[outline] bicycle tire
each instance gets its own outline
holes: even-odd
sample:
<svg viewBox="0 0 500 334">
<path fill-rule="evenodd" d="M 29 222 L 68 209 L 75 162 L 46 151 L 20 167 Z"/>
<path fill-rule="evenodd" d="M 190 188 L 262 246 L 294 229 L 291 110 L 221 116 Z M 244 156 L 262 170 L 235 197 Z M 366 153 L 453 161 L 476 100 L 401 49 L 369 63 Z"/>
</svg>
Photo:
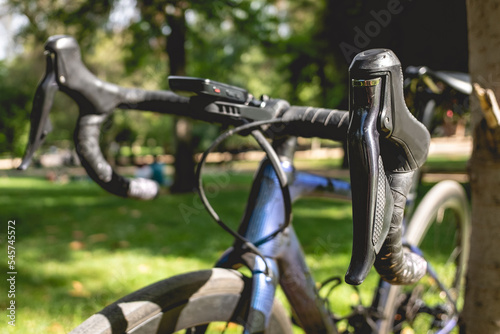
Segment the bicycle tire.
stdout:
<svg viewBox="0 0 500 334">
<path fill-rule="evenodd" d="M 438 278 L 451 282 L 445 286 L 459 304 L 457 312 L 453 311 L 448 316 L 453 317 L 454 321 L 458 320 L 460 310 L 463 306 L 464 284 L 470 244 L 469 240 L 471 224 L 467 197 L 463 188 L 458 182 L 447 180 L 438 183 L 426 194 L 415 211 L 405 231 L 405 240 L 410 245 L 421 246 L 422 242 L 431 234 L 430 230 L 438 225 L 437 217 L 443 214 L 443 209 L 451 212 L 455 230 L 454 247 L 448 260 L 453 258 L 453 262 L 447 265 L 454 266 L 452 275 L 446 275 L 446 279 L 438 274 Z M 383 316 L 384 320 L 380 329 L 380 333 L 400 333 L 405 321 L 405 315 L 401 315 L 403 307 L 407 307 L 406 311 L 412 306 L 407 298 L 415 294 L 427 284 L 436 284 L 426 275 L 422 280 L 415 284 L 407 287 L 393 285 L 388 289 L 383 310 Z M 417 305 L 419 309 L 411 320 L 414 327 L 416 318 L 424 305 Z M 425 248 L 422 255 L 428 260 Z M 425 332 L 420 329 L 412 332 L 417 333 Z M 432 333 L 431 329 L 427 329 L 426 333 Z M 444 244 L 447 238 L 439 241 Z M 426 277 L 430 283 L 424 283 Z M 396 317 L 403 317 L 402 321 Z"/>
<path fill-rule="evenodd" d="M 71 334 L 160 333 L 176 333 L 184 329 L 188 333 L 205 332 L 205 328 L 199 331 L 190 331 L 195 327 L 215 322 L 223 322 L 244 325 L 245 315 L 248 308 L 251 280 L 235 270 L 215 268 L 210 270 L 198 271 L 180 275 L 160 281 L 135 292 L 115 302 L 89 318 L 71 332 Z M 267 333 L 287 334 L 292 333 L 291 320 L 281 304 L 275 299 Z M 225 325 L 217 323 L 216 333 L 224 331 Z"/>
<path fill-rule="evenodd" d="M 420 119 L 421 123 L 425 125 L 429 132 L 430 132 L 431 134 L 434 129 L 432 129 L 432 121 L 435 114 L 436 105 L 436 101 L 434 99 L 430 99 L 426 104 L 424 108 Z"/>
</svg>

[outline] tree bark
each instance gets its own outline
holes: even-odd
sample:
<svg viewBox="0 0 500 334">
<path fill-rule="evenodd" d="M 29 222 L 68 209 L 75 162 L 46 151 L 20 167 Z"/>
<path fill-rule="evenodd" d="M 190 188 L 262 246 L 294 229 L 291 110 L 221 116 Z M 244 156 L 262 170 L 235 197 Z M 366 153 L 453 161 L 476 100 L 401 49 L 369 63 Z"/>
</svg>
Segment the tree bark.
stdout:
<svg viewBox="0 0 500 334">
<path fill-rule="evenodd" d="M 474 131 L 474 147 L 469 168 L 472 196 L 472 218 L 471 251 L 469 263 L 463 319 L 466 333 L 500 333 L 500 254 L 499 250 L 500 218 L 500 129 L 493 130 L 488 128 L 482 114 L 477 98 L 471 97 L 472 124 Z M 472 82 L 478 83 L 484 88 L 492 89 L 496 97 L 500 99 L 500 57 L 498 53 L 500 49 L 500 0 L 467 0 L 468 23 L 469 33 L 469 65 Z"/>
<path fill-rule="evenodd" d="M 174 169 L 175 171 L 173 183 L 170 189 L 175 193 L 180 193 L 193 192 L 195 189 L 195 171 L 194 173 L 195 164 L 193 159 L 194 151 L 193 139 L 191 134 L 192 130 L 192 122 L 185 118 L 176 118 L 174 123 L 175 143 L 175 156 Z M 184 3 L 182 1 L 178 3 L 173 12 L 167 13 L 167 23 L 171 29 L 171 33 L 167 38 L 166 50 L 169 58 L 170 75 L 186 75 L 186 53 L 185 49 L 186 33 L 185 8 L 182 7 Z"/>
</svg>

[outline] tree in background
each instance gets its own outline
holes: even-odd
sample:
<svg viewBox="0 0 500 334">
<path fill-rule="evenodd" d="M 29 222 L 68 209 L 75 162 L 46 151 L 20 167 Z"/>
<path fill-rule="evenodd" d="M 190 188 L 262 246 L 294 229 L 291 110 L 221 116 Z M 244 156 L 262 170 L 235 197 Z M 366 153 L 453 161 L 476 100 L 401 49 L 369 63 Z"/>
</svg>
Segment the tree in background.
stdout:
<svg viewBox="0 0 500 334">
<path fill-rule="evenodd" d="M 24 15 L 27 21 L 19 36 L 23 43 L 24 53 L 12 60 L 5 60 L 0 63 L 0 134 L 0 150 L 2 154 L 9 153 L 16 156 L 22 155 L 26 143 L 29 130 L 29 113 L 36 86 L 43 74 L 45 66 L 41 46 L 51 34 L 71 31 L 82 40 L 82 45 L 88 47 L 97 36 L 96 32 L 104 23 L 98 18 L 109 14 L 110 6 L 107 1 L 99 2 L 95 1 L 95 12 L 89 12 L 90 2 L 68 5 L 47 1 L 25 0 L 27 1 L 10 0 L 6 2 L 10 12 Z M 53 118 L 54 123 L 59 129 L 52 134 L 51 139 L 58 141 L 67 141 L 72 137 L 71 132 L 75 124 L 73 114 L 68 112 L 69 101 L 63 98 L 55 100 L 55 108 L 66 111 L 62 113 L 54 113 Z"/>
<path fill-rule="evenodd" d="M 113 11 L 123 2 L 110 0 L 103 2 L 93 1 L 71 4 L 41 0 L 30 0 L 26 1 L 8 0 L 9 5 L 13 10 L 26 16 L 29 22 L 21 34 L 26 46 L 31 45 L 40 55 L 40 46 L 52 34 L 69 34 L 75 36 L 84 51 L 83 56 L 91 70 L 102 79 L 153 89 L 166 89 L 166 75 L 185 75 L 198 76 L 202 74 L 222 81 L 247 83 L 247 77 L 234 78 L 233 69 L 245 60 L 249 61 L 248 51 L 259 47 L 275 29 L 276 13 L 275 7 L 266 1 L 252 1 L 242 2 L 229 0 L 208 2 L 200 1 L 151 0 L 134 2 L 139 14 L 129 22 L 121 22 L 118 26 L 112 22 Z M 192 191 L 194 187 L 194 163 L 192 157 L 197 140 L 193 141 L 192 133 L 204 133 L 194 129 L 191 122 L 180 118 L 175 121 L 176 175 L 172 189 L 177 192 Z M 122 121 L 121 127 L 128 125 L 138 128 L 131 132 L 148 133 L 157 126 L 144 126 L 147 120 L 159 120 L 153 116 L 145 117 L 145 121 L 136 121 L 144 118 L 136 116 L 134 122 L 123 121 L 124 116 L 115 117 L 113 121 Z M 120 50 L 120 55 L 115 51 L 110 53 L 116 57 L 96 56 L 103 48 L 109 52 L 109 40 L 117 43 L 113 48 Z M 123 68 L 116 65 L 116 60 L 122 61 L 130 77 L 125 80 L 117 74 Z M 151 85 L 148 80 L 148 72 L 154 72 L 156 84 Z M 108 131 L 104 134 L 109 142 L 115 132 Z M 270 75 L 263 75 L 257 81 L 262 82 Z M 169 132 L 164 126 L 162 132 L 169 137 Z M 115 69 L 113 73 L 107 72 L 108 67 Z M 148 139 L 144 136 L 138 136 L 143 142 Z M 65 114 L 60 118 L 54 113 L 61 122 Z M 218 49 L 217 44 L 222 44 L 222 48 Z M 161 140 L 168 143 L 172 140 Z M 59 128 L 57 119 L 55 125 Z"/>
<path fill-rule="evenodd" d="M 190 5 L 188 1 L 148 0 L 136 3 L 140 10 L 141 18 L 138 31 L 149 35 L 146 41 L 150 42 L 155 39 L 160 50 L 163 48 L 168 58 L 168 74 L 173 75 L 182 76 L 186 75 L 186 52 L 185 48 L 187 31 L 185 13 Z M 187 118 L 176 118 L 174 123 L 175 151 L 175 156 L 174 167 L 175 173 L 171 191 L 179 193 L 194 191 L 196 181 L 194 171 L 195 164 L 193 159 L 194 149 L 193 138 L 191 134 L 192 130 L 192 124 Z M 142 29 L 141 25 L 145 26 L 149 23 L 149 29 Z M 134 38 L 134 43 L 138 42 L 138 38 Z"/>
<path fill-rule="evenodd" d="M 252 44 L 245 45 L 240 42 L 252 40 L 256 43 L 261 43 L 267 36 L 261 33 L 265 31 L 266 24 L 256 7 L 251 4 L 259 2 L 213 1 L 159 0 L 149 0 L 137 3 L 142 18 L 130 27 L 134 33 L 134 38 L 130 45 L 133 50 L 140 51 L 132 53 L 128 63 L 135 63 L 150 58 L 151 47 L 168 56 L 168 75 L 186 75 L 216 78 L 216 80 L 234 82 L 227 74 L 240 60 L 239 56 Z M 183 117 L 176 119 L 174 123 L 175 143 L 175 172 L 173 184 L 171 188 L 172 192 L 186 192 L 193 191 L 195 187 L 194 162 L 193 158 L 194 150 L 199 138 L 193 138 L 193 122 Z M 219 49 L 217 44 L 221 44 L 220 36 L 227 37 Z M 188 16 L 191 23 L 187 24 Z"/>
<path fill-rule="evenodd" d="M 31 85 L 36 86 L 36 82 L 30 78 L 32 68 L 25 68 L 22 63 L 16 62 L 12 63 L 7 66 L 4 62 L 0 62 L 0 137 L 0 152 L 11 152 L 18 156 L 22 155 L 27 142 L 30 101 L 33 93 Z"/>
<path fill-rule="evenodd" d="M 73 35 L 83 47 L 93 45 L 98 37 L 96 31 L 105 27 L 113 4 L 113 0 L 106 0 L 102 1 L 94 0 L 79 2 L 63 2 L 44 0 L 9 0 L 5 1 L 12 11 L 24 15 L 28 21 L 21 34 L 22 36 L 39 44 L 44 43 L 48 37 L 54 34 L 63 32 Z"/>
<path fill-rule="evenodd" d="M 467 71 L 465 5 L 451 0 L 437 2 L 430 0 L 413 1 L 407 0 L 340 0 L 336 1 L 314 0 L 221 0 L 213 1 L 191 0 L 152 0 L 140 1 L 114 0 L 67 3 L 44 0 L 6 0 L 13 10 L 25 14 L 30 21 L 23 33 L 26 52 L 36 50 L 37 55 L 41 54 L 41 45 L 49 35 L 64 33 L 74 35 L 82 46 L 84 60 L 95 74 L 104 80 L 151 89 L 167 89 L 166 77 L 170 74 L 186 74 L 191 76 L 206 77 L 244 87 L 256 95 L 264 94 L 289 100 L 292 104 L 347 109 L 347 68 L 353 55 L 360 50 L 379 47 L 390 47 L 397 53 L 404 66 L 425 64 L 433 68 Z M 175 184 L 179 191 L 192 190 L 192 153 L 198 141 L 203 147 L 214 133 L 208 126 L 181 120 L 176 123 L 179 133 L 175 144 L 171 119 L 142 113 L 130 123 L 128 113 L 114 118 L 119 128 L 130 125 L 138 135 L 134 145 L 143 145 L 151 138 L 168 152 L 188 153 L 176 159 L 183 168 L 179 167 Z M 52 133 L 50 138 L 62 138 L 67 131 L 67 101 L 61 109 L 65 114 L 53 113 L 55 126 L 64 133 Z M 118 17 L 124 11 L 133 13 L 128 20 Z M 116 133 L 108 130 L 106 142 Z M 201 138 L 189 138 L 193 133 Z M 185 149 L 174 149 L 179 144 Z"/>
<path fill-rule="evenodd" d="M 500 196 L 498 191 L 500 187 L 500 128 L 498 124 L 499 118 L 495 127 L 490 128 L 482 115 L 480 106 L 476 98 L 471 99 L 474 136 L 474 148 L 470 163 L 470 175 L 472 194 L 472 221 L 471 250 L 467 280 L 466 294 L 463 315 L 465 321 L 466 333 L 500 333 L 500 253 L 498 249 L 498 237 L 500 233 Z M 470 70 L 472 82 L 478 83 L 483 87 L 492 90 L 498 100 L 500 96 L 500 60 L 498 54 L 500 46 L 500 23 L 497 19 L 500 15 L 500 0 L 467 0 L 468 23 L 469 29 L 469 44 Z"/>
</svg>

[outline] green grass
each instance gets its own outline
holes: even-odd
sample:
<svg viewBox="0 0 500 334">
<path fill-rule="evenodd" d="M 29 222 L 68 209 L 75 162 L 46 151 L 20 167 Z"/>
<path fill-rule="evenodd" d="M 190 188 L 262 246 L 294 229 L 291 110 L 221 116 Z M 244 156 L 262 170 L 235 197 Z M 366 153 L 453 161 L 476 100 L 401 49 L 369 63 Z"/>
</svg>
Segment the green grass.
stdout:
<svg viewBox="0 0 500 334">
<path fill-rule="evenodd" d="M 156 200 L 147 202 L 127 200 L 110 195 L 88 180 L 72 181 L 66 184 L 52 183 L 42 179 L 23 177 L 1 177 L 0 182 L 0 248 L 6 250 L 7 221 L 16 220 L 16 328 L 9 327 L 6 333 L 66 333 L 92 314 L 122 296 L 161 279 L 189 271 L 210 268 L 225 249 L 232 244 L 232 238 L 211 220 L 194 194 L 162 196 Z M 317 282 L 333 276 L 343 277 L 348 265 L 351 249 L 351 204 L 323 199 L 303 199 L 294 204 L 294 226 L 307 255 L 307 261 Z M 208 194 L 221 218 L 236 229 L 246 202 L 252 177 L 250 173 L 242 174 L 227 173 L 208 175 L 205 179 Z M 357 300 L 356 293 L 346 284 L 334 291 L 332 308 L 341 313 L 347 313 L 351 304 Z M 376 285 L 377 277 L 373 272 L 360 289 L 363 302 L 370 303 L 371 289 Z M 6 310 L 8 300 L 0 298 L 0 309 Z M 8 272 L 5 259 L 0 265 L 1 272 Z M 6 280 L 2 279 L 1 291 L 7 291 Z"/>
<path fill-rule="evenodd" d="M 463 156 L 459 157 L 452 157 L 430 156 L 423 168 L 425 172 L 446 173 L 466 173 L 467 167 L 468 157 Z"/>
<path fill-rule="evenodd" d="M 437 173 L 465 173 L 467 170 L 468 157 L 464 156 L 430 156 L 425 164 L 423 168 L 424 172 Z M 339 169 L 342 164 L 342 159 L 295 159 L 294 162 L 295 166 L 299 169 L 322 170 L 332 170 Z M 250 162 L 244 161 L 231 162 L 235 168 L 246 169 L 255 169 L 258 164 L 255 160 Z"/>
</svg>

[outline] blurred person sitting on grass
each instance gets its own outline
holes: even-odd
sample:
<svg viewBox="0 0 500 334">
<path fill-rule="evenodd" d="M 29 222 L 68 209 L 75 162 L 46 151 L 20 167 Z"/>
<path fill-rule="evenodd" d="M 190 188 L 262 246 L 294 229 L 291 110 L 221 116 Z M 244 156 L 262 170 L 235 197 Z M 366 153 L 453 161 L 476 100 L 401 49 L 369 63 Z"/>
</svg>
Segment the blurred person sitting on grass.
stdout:
<svg viewBox="0 0 500 334">
<path fill-rule="evenodd" d="M 162 186 L 168 185 L 166 183 L 166 179 L 164 173 L 164 169 L 165 165 L 161 161 L 160 157 L 159 156 L 155 156 L 154 158 L 154 162 L 149 166 L 151 170 L 151 176 L 150 178 L 158 183 Z"/>
</svg>

